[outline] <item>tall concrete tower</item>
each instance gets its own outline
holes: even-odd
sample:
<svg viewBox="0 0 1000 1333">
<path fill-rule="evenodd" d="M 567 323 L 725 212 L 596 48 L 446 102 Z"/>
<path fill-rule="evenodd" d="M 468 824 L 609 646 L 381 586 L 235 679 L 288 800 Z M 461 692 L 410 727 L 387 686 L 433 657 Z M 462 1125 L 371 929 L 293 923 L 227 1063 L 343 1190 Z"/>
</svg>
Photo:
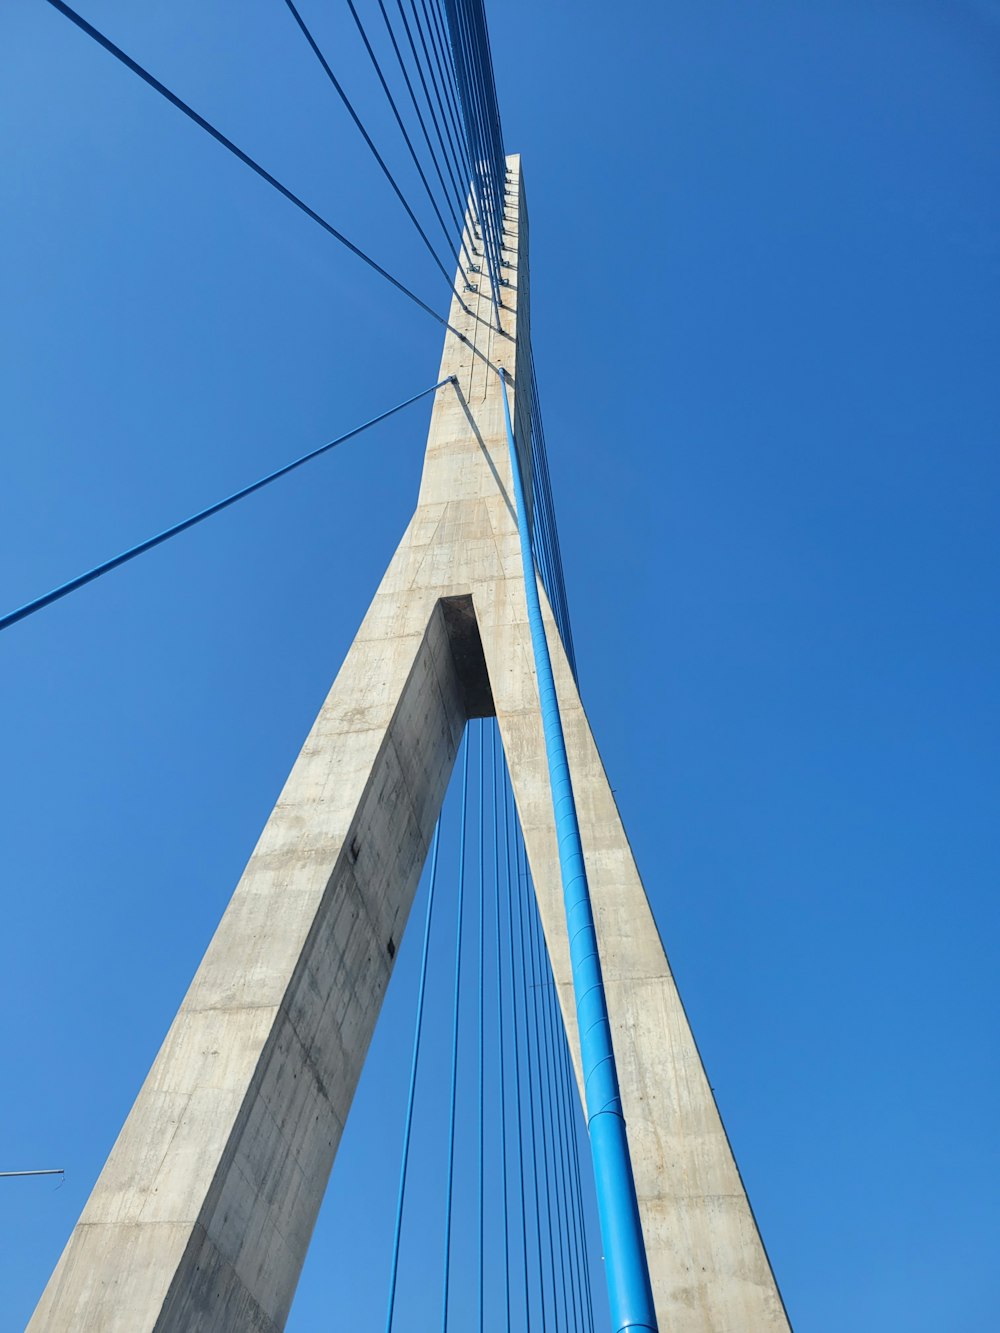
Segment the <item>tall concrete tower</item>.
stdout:
<svg viewBox="0 0 1000 1333">
<path fill-rule="evenodd" d="M 496 713 L 564 1015 L 579 1074 L 579 1054 L 553 816 L 530 637 L 498 366 L 513 384 L 515 432 L 522 455 L 530 446 L 529 342 L 527 213 L 518 157 L 509 166 L 501 331 L 495 329 L 489 282 L 452 303 L 440 377 L 455 377 L 436 393 L 417 508 L 29 1326 L 33 1333 L 239 1333 L 283 1329 L 466 721 Z M 668 964 L 544 589 L 542 600 L 595 911 L 630 1149 L 659 1325 L 663 1333 L 758 1333 L 789 1328 L 783 1306 Z"/>
</svg>

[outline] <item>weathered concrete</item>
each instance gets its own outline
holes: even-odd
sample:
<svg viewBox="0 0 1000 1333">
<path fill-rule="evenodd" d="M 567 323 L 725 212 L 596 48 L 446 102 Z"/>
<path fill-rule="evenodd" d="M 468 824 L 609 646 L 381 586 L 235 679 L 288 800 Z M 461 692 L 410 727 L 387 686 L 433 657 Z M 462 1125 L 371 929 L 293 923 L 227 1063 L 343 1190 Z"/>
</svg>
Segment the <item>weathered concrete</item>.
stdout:
<svg viewBox="0 0 1000 1333">
<path fill-rule="evenodd" d="M 502 334 L 490 328 L 487 290 L 452 306 L 451 321 L 470 341 L 446 338 L 441 372 L 459 379 L 435 397 L 418 507 L 154 1065 L 32 1320 L 31 1330 L 119 1333 L 279 1330 L 284 1323 L 382 996 L 466 718 L 497 711 L 563 1007 L 574 1046 L 575 1026 L 552 814 L 529 635 L 498 377 L 486 359 L 527 383 L 527 242 L 519 162 L 514 157 Z M 789 1327 L 571 674 L 543 595 L 597 920 L 632 1155 L 659 1318 L 664 1333 L 746 1333 Z M 528 394 L 514 396 L 519 441 L 528 440 Z"/>
</svg>

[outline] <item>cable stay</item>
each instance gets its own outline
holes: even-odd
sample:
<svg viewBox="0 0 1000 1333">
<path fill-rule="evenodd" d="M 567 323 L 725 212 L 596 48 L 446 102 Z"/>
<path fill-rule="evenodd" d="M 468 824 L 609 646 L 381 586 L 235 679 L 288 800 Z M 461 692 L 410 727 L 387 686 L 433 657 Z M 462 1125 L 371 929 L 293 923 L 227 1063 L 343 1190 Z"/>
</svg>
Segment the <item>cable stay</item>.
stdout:
<svg viewBox="0 0 1000 1333">
<path fill-rule="evenodd" d="M 435 148 L 415 90 L 394 28 L 383 0 L 376 1 L 399 68 L 419 125 L 443 186 L 447 192 L 449 188 L 444 179 L 446 173 L 450 186 L 451 196 L 457 208 L 458 215 L 462 216 L 464 212 L 464 192 L 455 171 L 428 98 L 428 106 L 438 142 L 438 149 Z M 422 72 L 417 66 L 422 81 Z M 441 162 L 445 168 L 442 174 Z"/>
<path fill-rule="evenodd" d="M 491 718 L 468 723 L 418 896 L 426 894 L 416 991 L 396 997 L 401 1009 L 414 1014 L 400 1148 L 399 1184 L 392 1217 L 385 1333 L 410 1327 L 548 1333 L 593 1333 L 588 1214 L 594 1214 L 592 1192 L 586 1207 L 575 1169 L 584 1122 L 511 783 L 496 721 Z M 424 1066 L 421 1056 L 431 1032 L 447 1033 L 447 1050 Z M 427 1223 L 437 1215 L 442 1235 Z"/>
<path fill-rule="evenodd" d="M 410 6 L 414 16 L 414 25 L 421 34 L 421 42 L 426 56 L 427 50 L 423 34 L 427 33 L 434 56 L 432 71 L 434 85 L 443 91 L 443 113 L 447 118 L 450 139 L 457 145 L 466 179 L 471 179 L 472 165 L 468 157 L 467 148 L 462 132 L 461 119 L 454 82 L 454 74 L 448 58 L 447 40 L 444 34 L 438 7 L 433 4 L 429 8 L 426 0 L 420 0 L 423 19 L 422 25 L 414 0 L 410 0 Z"/>
<path fill-rule="evenodd" d="M 446 385 L 454 382 L 454 377 L 449 376 L 389 409 L 252 483 L 152 537 L 132 547 L 0 618 L 0 632 L 117 568 L 224 510 L 302 466 L 371 428 Z"/>
<path fill-rule="evenodd" d="M 430 255 L 451 289 L 461 298 L 453 285 L 453 279 L 437 252 L 395 178 L 365 127 L 349 97 L 327 61 L 310 30 L 292 0 L 284 0 L 287 7 L 369 149 L 414 226 Z"/>
<path fill-rule="evenodd" d="M 500 327 L 499 307 L 502 303 L 506 176 L 506 159 L 491 55 L 482 0 L 443 0 L 447 20 L 455 82 L 458 91 L 468 159 L 472 165 L 472 194 L 482 226 L 484 255 L 489 275 L 495 322 Z M 530 341 L 524 340 L 529 372 L 526 383 L 520 386 L 528 401 L 529 439 L 522 441 L 531 479 L 528 515 L 532 550 L 575 677 L 577 668 L 534 361 Z"/>
<path fill-rule="evenodd" d="M 438 203 L 399 110 L 365 28 L 352 0 L 347 0 L 348 7 L 404 141 L 445 236 L 451 244 L 452 235 L 441 213 Z M 445 198 L 445 207 L 451 210 L 455 229 L 460 238 L 461 251 L 464 255 L 468 273 L 478 272 L 478 267 L 474 263 L 467 248 L 462 223 L 450 200 Z M 456 266 L 460 263 L 457 250 L 455 256 Z M 443 177 L 441 183 L 444 189 Z"/>
<path fill-rule="evenodd" d="M 445 0 L 455 77 L 465 125 L 468 159 L 473 163 L 472 196 L 480 223 L 496 324 L 500 328 L 499 318 L 506 169 L 492 65 L 481 0 Z M 111 54 L 440 325 L 453 333 L 474 355 L 496 370 L 486 354 L 433 308 L 338 229 L 62 0 L 47 2 Z M 529 392 L 531 425 L 529 454 L 532 483 L 529 515 L 533 548 L 575 675 L 576 664 L 534 367 L 532 357 Z M 407 201 L 292 1 L 284 0 L 335 87 L 454 292 L 454 285 Z M 436 165 L 437 158 L 383 0 L 377 0 L 417 116 Z M 347 1 L 401 129 L 402 121 L 352 1 Z M 430 97 L 401 1 L 397 1 L 432 116 Z M 108 570 L 102 567 L 83 578 L 84 583 Z M 31 610 L 24 607 L 13 616 L 20 619 Z M 0 618 L 0 631 L 14 620 Z M 42 605 L 58 598 L 51 593 Z M 464 247 L 464 229 L 458 225 Z"/>
<path fill-rule="evenodd" d="M 396 0 L 396 4 L 424 97 L 425 102 L 450 171 L 453 167 L 460 195 L 463 180 L 467 175 L 460 160 L 460 154 L 448 124 L 442 96 L 438 92 L 437 85 L 420 29 L 415 22 L 427 62 L 427 69 L 436 95 L 432 97 L 409 22 L 401 0 Z"/>
<path fill-rule="evenodd" d="M 472 353 L 492 366 L 492 362 L 442 315 L 317 212 L 218 129 L 62 0 L 46 0 L 49 4 L 68 19 L 179 110 L 358 258 L 441 326 L 453 333 Z"/>
</svg>

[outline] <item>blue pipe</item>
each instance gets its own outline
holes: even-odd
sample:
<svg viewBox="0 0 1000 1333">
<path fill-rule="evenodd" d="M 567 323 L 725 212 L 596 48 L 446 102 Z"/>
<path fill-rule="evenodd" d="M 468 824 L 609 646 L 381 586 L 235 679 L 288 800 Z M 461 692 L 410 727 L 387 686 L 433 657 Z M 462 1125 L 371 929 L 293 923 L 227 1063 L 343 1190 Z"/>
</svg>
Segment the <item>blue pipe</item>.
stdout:
<svg viewBox="0 0 1000 1333">
<path fill-rule="evenodd" d="M 584 1079 L 585 1096 L 612 1324 L 615 1333 L 631 1330 L 657 1333 L 657 1324 L 626 1134 L 591 900 L 550 653 L 541 611 L 520 462 L 512 426 L 505 369 L 499 369 L 506 429 L 511 462 L 524 580 L 556 830 Z"/>
</svg>

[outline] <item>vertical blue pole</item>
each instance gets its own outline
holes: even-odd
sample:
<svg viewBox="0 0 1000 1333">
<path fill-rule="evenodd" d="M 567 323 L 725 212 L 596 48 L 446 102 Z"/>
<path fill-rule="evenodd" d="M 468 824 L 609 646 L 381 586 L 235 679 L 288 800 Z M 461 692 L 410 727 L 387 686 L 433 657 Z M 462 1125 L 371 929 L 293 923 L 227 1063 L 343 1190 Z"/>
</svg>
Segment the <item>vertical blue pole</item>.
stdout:
<svg viewBox="0 0 1000 1333">
<path fill-rule="evenodd" d="M 499 369 L 505 420 L 511 463 L 529 623 L 539 695 L 561 871 L 584 1080 L 585 1095 L 613 1331 L 658 1331 L 626 1134 L 588 881 L 552 665 L 541 612 L 521 470 L 511 419 L 505 370 Z"/>
</svg>

